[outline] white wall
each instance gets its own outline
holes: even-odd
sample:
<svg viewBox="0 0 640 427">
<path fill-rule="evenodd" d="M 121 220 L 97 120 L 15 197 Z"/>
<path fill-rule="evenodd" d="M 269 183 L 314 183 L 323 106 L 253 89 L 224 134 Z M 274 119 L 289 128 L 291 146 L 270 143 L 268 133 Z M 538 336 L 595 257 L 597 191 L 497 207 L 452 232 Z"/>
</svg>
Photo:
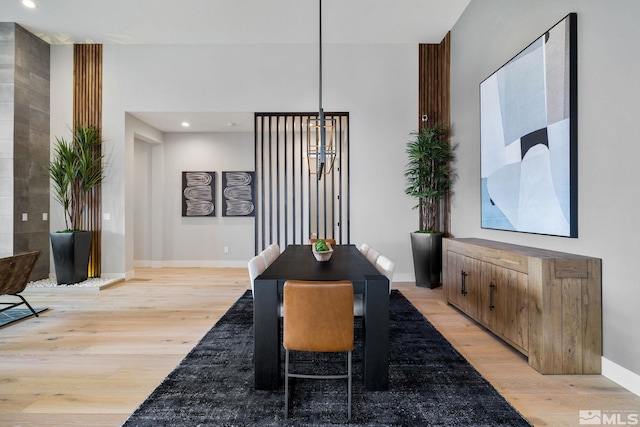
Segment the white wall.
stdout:
<svg viewBox="0 0 640 427">
<path fill-rule="evenodd" d="M 103 187 L 103 211 L 111 214 L 111 220 L 103 222 L 103 276 L 132 276 L 134 267 L 135 209 L 135 140 L 142 124 L 126 113 L 138 111 L 268 112 L 283 111 L 316 111 L 318 107 L 317 46 L 292 44 L 288 45 L 174 45 L 170 46 L 108 45 L 103 46 L 103 132 L 111 161 L 108 178 Z M 396 261 L 396 280 L 413 280 L 409 233 L 417 227 L 417 212 L 412 210 L 413 202 L 404 192 L 403 170 L 406 162 L 405 147 L 409 134 L 417 125 L 417 45 L 325 45 L 323 55 L 323 105 L 326 111 L 348 111 L 350 116 L 351 182 L 351 241 L 357 244 L 366 241 Z M 61 105 L 51 111 L 52 132 L 63 123 L 70 123 L 72 91 L 72 51 L 70 47 L 53 45 L 52 50 L 52 106 Z M 195 254 L 187 256 L 172 254 L 170 259 L 165 252 L 158 260 L 194 260 Z M 164 213 L 164 223 L 181 220 L 179 211 Z M 216 240 L 209 249 L 221 256 L 216 261 L 229 260 L 218 253 L 223 245 Z M 175 236 L 165 236 L 161 246 L 166 253 L 167 245 Z M 240 258 L 230 252 L 232 262 Z M 172 166 L 165 154 L 166 167 Z M 162 139 L 162 134 L 150 140 Z M 227 169 L 220 166 L 213 170 Z"/>
<path fill-rule="evenodd" d="M 152 257 L 152 238 L 153 232 L 151 228 L 152 223 L 151 218 L 155 213 L 151 207 L 152 199 L 153 181 L 151 176 L 152 170 L 152 153 L 153 145 L 145 141 L 135 138 L 134 145 L 135 166 L 134 173 L 134 180 L 135 184 L 134 191 L 134 261 L 136 266 L 153 267 Z"/>
<path fill-rule="evenodd" d="M 451 104 L 453 141 L 459 144 L 457 167 L 459 178 L 455 186 L 452 210 L 452 231 L 456 237 L 478 237 L 602 258 L 603 274 L 603 309 L 604 373 L 622 383 L 625 375 L 632 379 L 625 386 L 640 394 L 640 330 L 637 326 L 640 294 L 636 269 L 640 236 L 637 219 L 640 202 L 638 195 L 640 145 L 637 136 L 637 119 L 640 115 L 640 56 L 636 54 L 640 31 L 637 19 L 640 14 L 640 3 L 636 0 L 547 0 L 525 1 L 501 0 L 473 0 L 452 30 L 451 39 Z M 480 229 L 479 83 L 570 12 L 578 12 L 578 203 L 579 238 L 574 239 Z"/>
<path fill-rule="evenodd" d="M 164 220 L 163 227 L 164 240 L 163 245 L 163 258 L 166 266 L 225 266 L 246 267 L 246 263 L 254 254 L 254 217 L 222 217 L 221 171 L 250 171 L 254 170 L 253 141 L 253 133 L 231 133 L 177 133 L 165 134 L 164 152 L 165 164 L 164 172 L 165 182 L 163 201 Z M 215 217 L 181 217 L 182 189 L 181 175 L 182 171 L 215 171 Z M 223 251 L 225 245 L 228 249 L 228 254 Z"/>
<path fill-rule="evenodd" d="M 67 139 L 71 137 L 71 127 L 73 124 L 72 111 L 73 113 L 73 45 L 59 45 L 57 46 L 51 46 L 50 91 L 51 104 L 50 115 L 50 130 L 52 151 L 55 145 L 56 137 L 63 137 Z M 52 198 L 50 202 L 50 231 L 62 230 L 65 228 L 64 215 L 61 205 Z M 54 268 L 53 257 L 51 253 L 51 264 L 52 273 Z"/>
<path fill-rule="evenodd" d="M 134 138 L 134 164 L 133 177 L 134 181 L 133 196 L 134 203 L 133 228 L 133 246 L 134 258 L 138 266 L 149 267 L 162 267 L 164 259 L 162 247 L 164 239 L 164 197 L 165 193 L 164 148 L 164 135 L 156 129 L 139 120 L 132 115 L 126 114 L 126 127 L 128 131 Z"/>
</svg>

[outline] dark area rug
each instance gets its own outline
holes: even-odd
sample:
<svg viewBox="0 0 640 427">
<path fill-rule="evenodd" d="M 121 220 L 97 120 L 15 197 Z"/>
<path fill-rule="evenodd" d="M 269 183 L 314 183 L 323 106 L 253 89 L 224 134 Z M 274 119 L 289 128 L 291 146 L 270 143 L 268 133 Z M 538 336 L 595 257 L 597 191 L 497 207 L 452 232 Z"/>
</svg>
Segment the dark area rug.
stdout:
<svg viewBox="0 0 640 427">
<path fill-rule="evenodd" d="M 0 313 L 0 327 L 2 327 L 26 318 L 31 316 L 35 317 L 31 311 L 32 310 L 27 309 L 11 308 Z M 33 308 L 38 314 L 48 309 L 46 308 Z"/>
<path fill-rule="evenodd" d="M 250 291 L 243 295 L 126 422 L 123 426 L 275 426 L 279 425 L 322 426 L 345 424 L 356 426 L 374 425 L 395 426 L 524 426 L 530 425 L 443 337 L 399 292 L 394 290 L 390 298 L 390 391 L 376 392 L 364 390 L 362 376 L 361 320 L 356 321 L 356 345 L 354 356 L 352 421 L 347 423 L 346 381 L 326 380 L 298 380 L 293 387 L 289 420 L 284 420 L 284 386 L 274 391 L 258 391 L 253 388 L 253 303 Z M 310 359 L 313 366 L 320 366 L 320 360 Z"/>
</svg>

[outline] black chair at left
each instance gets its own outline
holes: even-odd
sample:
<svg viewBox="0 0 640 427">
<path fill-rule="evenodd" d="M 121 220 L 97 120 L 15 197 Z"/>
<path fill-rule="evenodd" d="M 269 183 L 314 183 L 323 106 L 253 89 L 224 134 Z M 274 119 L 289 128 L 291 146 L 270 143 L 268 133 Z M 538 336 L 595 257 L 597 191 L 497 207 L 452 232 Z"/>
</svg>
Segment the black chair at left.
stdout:
<svg viewBox="0 0 640 427">
<path fill-rule="evenodd" d="M 37 318 L 38 314 L 20 293 L 24 291 L 28 283 L 31 272 L 40 253 L 39 251 L 35 251 L 16 255 L 0 259 L 0 296 L 5 295 L 11 295 L 20 298 L 21 301 L 13 302 L 0 302 L 0 305 L 5 305 L 6 307 L 0 309 L 0 312 L 25 304 Z"/>
<path fill-rule="evenodd" d="M 285 419 L 289 415 L 289 378 L 348 379 L 348 419 L 351 419 L 352 352 L 354 345 L 353 292 L 353 284 L 348 281 L 316 282 L 312 281 L 294 281 L 290 280 L 285 282 L 283 294 L 283 345 L 286 351 L 285 356 Z M 315 352 L 347 352 L 347 374 L 341 373 L 334 375 L 322 375 L 306 373 L 290 373 L 290 351 Z"/>
</svg>

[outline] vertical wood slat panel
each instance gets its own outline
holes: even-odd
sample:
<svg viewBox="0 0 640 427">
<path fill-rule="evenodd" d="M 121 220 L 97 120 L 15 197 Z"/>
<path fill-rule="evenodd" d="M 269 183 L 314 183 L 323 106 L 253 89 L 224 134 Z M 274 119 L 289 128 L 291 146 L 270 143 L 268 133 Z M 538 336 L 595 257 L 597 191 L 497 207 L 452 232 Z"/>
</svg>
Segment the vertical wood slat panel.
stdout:
<svg viewBox="0 0 640 427">
<path fill-rule="evenodd" d="M 419 83 L 418 106 L 418 128 L 431 124 L 442 123 L 450 130 L 450 32 L 439 44 L 419 44 Z M 439 229 L 444 231 L 446 235 L 451 235 L 451 225 L 450 221 L 451 209 L 450 197 L 449 193 L 440 203 L 440 208 L 436 220 Z M 428 123 L 422 122 L 422 115 L 428 115 Z"/>
<path fill-rule="evenodd" d="M 74 84 L 73 107 L 73 125 L 95 126 L 99 131 L 101 137 L 102 127 L 102 44 L 75 44 L 74 49 Z M 92 232 L 92 243 L 88 277 L 101 277 L 101 215 L 102 211 L 101 204 L 102 197 L 101 186 L 97 186 L 90 194 L 81 221 L 82 228 Z M 100 145 L 99 150 L 103 150 Z"/>
</svg>

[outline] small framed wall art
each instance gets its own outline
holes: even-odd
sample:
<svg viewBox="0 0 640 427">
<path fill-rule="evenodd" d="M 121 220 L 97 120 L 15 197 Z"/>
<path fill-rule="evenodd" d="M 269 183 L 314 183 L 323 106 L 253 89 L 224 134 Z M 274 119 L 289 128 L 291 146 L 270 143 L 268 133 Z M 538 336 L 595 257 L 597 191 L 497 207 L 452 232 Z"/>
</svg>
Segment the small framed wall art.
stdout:
<svg viewBox="0 0 640 427">
<path fill-rule="evenodd" d="M 188 172 L 182 172 L 182 217 L 190 217 L 215 216 L 215 172 L 186 171 Z"/>
<path fill-rule="evenodd" d="M 222 216 L 229 216 L 227 217 L 240 216 L 251 217 L 255 216 L 254 182 L 255 172 L 233 171 L 222 172 L 222 186 L 223 190 L 222 205 Z"/>
</svg>

